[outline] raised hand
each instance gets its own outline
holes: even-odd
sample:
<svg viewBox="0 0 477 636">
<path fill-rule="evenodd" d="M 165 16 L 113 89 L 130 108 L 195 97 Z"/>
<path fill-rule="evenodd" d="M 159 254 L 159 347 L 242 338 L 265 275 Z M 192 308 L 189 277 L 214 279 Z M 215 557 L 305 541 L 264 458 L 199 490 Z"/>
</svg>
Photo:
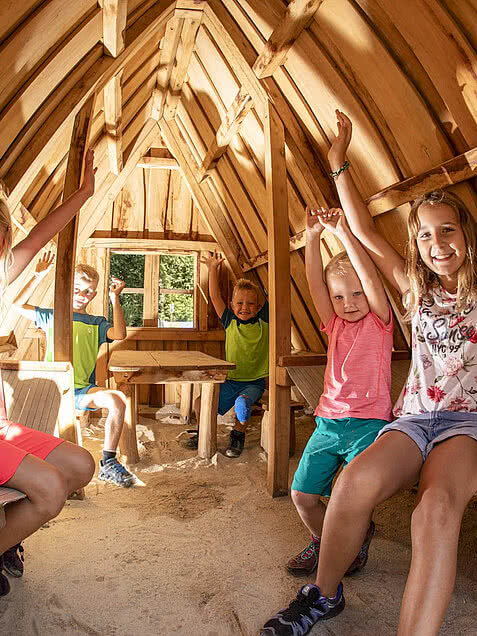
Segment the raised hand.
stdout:
<svg viewBox="0 0 477 636">
<path fill-rule="evenodd" d="M 53 266 L 55 258 L 55 254 L 50 251 L 44 252 L 38 261 L 35 268 L 35 276 L 38 278 L 44 278 L 51 270 Z"/>
<path fill-rule="evenodd" d="M 333 170 L 339 168 L 344 162 L 346 158 L 346 154 L 352 137 L 352 124 L 347 115 L 337 109 L 336 111 L 337 123 L 337 135 L 334 140 L 328 153 L 328 159 Z"/>
<path fill-rule="evenodd" d="M 331 208 L 329 209 L 322 207 L 317 212 L 317 217 L 323 228 L 338 236 L 342 236 L 346 233 L 350 231 L 343 211 L 339 208 Z"/>
<path fill-rule="evenodd" d="M 321 222 L 319 216 L 320 210 L 325 208 L 320 208 L 316 209 L 308 206 L 306 208 L 306 232 L 307 236 L 311 238 L 316 236 L 319 237 L 324 230 L 324 226 Z"/>
<path fill-rule="evenodd" d="M 93 167 L 94 161 L 94 152 L 92 149 L 88 149 L 85 159 L 85 165 L 83 179 L 81 186 L 81 188 L 87 195 L 89 197 L 93 195 L 95 190 L 95 176 L 98 169 Z"/>
<path fill-rule="evenodd" d="M 222 263 L 226 259 L 222 258 L 219 258 L 219 257 L 216 251 L 214 251 L 214 252 L 210 257 L 206 258 L 201 258 L 200 261 L 203 264 L 207 265 L 209 271 L 214 268 L 217 272 L 219 270 Z"/>
<path fill-rule="evenodd" d="M 119 296 L 127 284 L 122 280 L 118 278 L 114 277 L 112 277 L 112 278 L 109 290 L 110 300 L 111 298 L 112 301 L 115 296 Z"/>
</svg>

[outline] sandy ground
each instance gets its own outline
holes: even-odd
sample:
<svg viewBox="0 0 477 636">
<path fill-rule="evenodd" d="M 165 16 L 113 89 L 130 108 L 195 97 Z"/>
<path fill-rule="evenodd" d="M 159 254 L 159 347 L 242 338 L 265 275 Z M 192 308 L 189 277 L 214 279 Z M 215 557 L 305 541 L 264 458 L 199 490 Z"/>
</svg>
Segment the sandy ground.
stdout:
<svg viewBox="0 0 477 636">
<path fill-rule="evenodd" d="M 141 461 L 135 468 L 141 483 L 128 491 L 95 480 L 88 486 L 86 501 L 69 501 L 59 517 L 25 541 L 26 557 L 24 578 L 11 580 L 12 593 L 0 601 L 0 635 L 158 636 L 178 635 L 207 636 L 255 636 L 265 621 L 294 597 L 301 583 L 284 570 L 285 561 L 305 545 L 309 539 L 289 498 L 271 499 L 265 490 L 266 460 L 259 446 L 259 419 L 255 420 L 241 459 L 231 460 L 219 452 L 212 462 L 198 459 L 194 452 L 181 447 L 177 439 L 183 429 L 171 408 L 160 420 L 140 419 Z M 377 530 L 366 569 L 345 582 L 346 610 L 336 619 L 315 626 L 311 635 L 367 635 L 386 636 L 396 633 L 401 597 L 410 560 L 409 523 L 415 495 L 408 491 L 383 504 L 375 514 Z M 477 504 L 470 505 L 465 515 L 459 554 L 459 571 L 454 596 L 441 633 L 450 636 L 477 634 Z M 297 453 L 291 461 L 290 474 L 295 470 L 301 450 L 313 427 L 312 417 L 303 416 L 297 420 Z M 101 421 L 97 420 L 86 432 L 85 445 L 99 458 L 102 438 Z M 223 451 L 228 436 L 227 419 L 221 419 L 218 447 Z"/>
</svg>

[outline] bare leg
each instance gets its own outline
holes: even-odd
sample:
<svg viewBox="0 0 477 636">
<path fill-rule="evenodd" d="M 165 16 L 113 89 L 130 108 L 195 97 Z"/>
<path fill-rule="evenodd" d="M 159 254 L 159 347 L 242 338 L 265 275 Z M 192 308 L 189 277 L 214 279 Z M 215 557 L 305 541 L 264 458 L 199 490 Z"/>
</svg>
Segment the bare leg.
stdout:
<svg viewBox="0 0 477 636">
<path fill-rule="evenodd" d="M 84 487 L 90 482 L 95 470 L 95 464 L 92 456 L 87 450 L 72 443 L 65 441 L 50 452 L 44 461 L 53 466 L 61 472 L 65 480 L 68 495 Z M 25 492 L 21 487 L 18 489 Z"/>
<path fill-rule="evenodd" d="M 334 486 L 328 506 L 323 528 L 317 579 L 317 584 L 325 596 L 334 597 L 339 583 L 359 551 L 364 539 L 375 507 L 403 488 L 408 487 L 417 481 L 422 463 L 422 456 L 416 444 L 404 433 L 391 431 L 381 437 L 351 462 L 341 474 Z"/>
<path fill-rule="evenodd" d="M 477 442 L 468 436 L 458 435 L 439 444 L 430 453 L 421 472 L 417 504 L 412 517 L 411 531 L 412 537 L 412 561 L 402 603 L 398 635 L 405 636 L 416 634 L 423 636 L 433 636 L 438 634 L 450 600 L 455 582 L 458 541 L 463 513 L 469 501 L 477 489 Z"/>
<path fill-rule="evenodd" d="M 317 537 L 321 536 L 326 511 L 327 507 L 321 500 L 319 495 L 305 493 L 300 491 L 292 490 L 291 494 L 293 502 L 301 519 L 310 532 L 312 534 Z"/>
<path fill-rule="evenodd" d="M 27 498 L 7 506 L 5 511 L 6 525 L 0 532 L 0 554 L 36 531 L 47 521 L 57 516 L 63 507 L 68 494 L 68 485 L 64 474 L 54 466 L 30 454 L 23 459 L 12 478 L 3 485 L 18 489 L 26 494 Z"/>
<path fill-rule="evenodd" d="M 106 408 L 108 412 L 105 424 L 105 429 L 104 450 L 115 451 L 118 446 L 124 421 L 126 406 L 126 396 L 121 391 L 98 388 L 91 388 L 86 395 L 85 401 L 85 405 L 100 408 Z M 86 398 L 90 398 L 87 403 Z"/>
</svg>

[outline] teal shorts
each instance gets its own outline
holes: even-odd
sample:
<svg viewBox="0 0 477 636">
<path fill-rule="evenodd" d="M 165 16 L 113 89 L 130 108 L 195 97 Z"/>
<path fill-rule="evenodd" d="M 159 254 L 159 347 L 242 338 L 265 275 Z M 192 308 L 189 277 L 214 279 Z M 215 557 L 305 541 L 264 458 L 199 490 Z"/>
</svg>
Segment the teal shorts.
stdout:
<svg viewBox="0 0 477 636">
<path fill-rule="evenodd" d="M 319 416 L 315 418 L 317 426 L 309 440 L 305 448 L 291 486 L 292 490 L 325 496 L 330 496 L 332 482 L 341 465 L 345 466 L 364 450 L 375 440 L 380 429 L 387 425 L 388 421 L 377 419 L 345 418 L 339 419 L 327 419 Z"/>
</svg>

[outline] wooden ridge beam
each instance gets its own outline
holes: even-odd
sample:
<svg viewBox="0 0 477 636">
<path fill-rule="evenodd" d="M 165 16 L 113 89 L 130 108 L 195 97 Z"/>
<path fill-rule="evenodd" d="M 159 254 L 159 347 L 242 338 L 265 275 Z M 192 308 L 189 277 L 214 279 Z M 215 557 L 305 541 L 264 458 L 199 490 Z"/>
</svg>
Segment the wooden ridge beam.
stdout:
<svg viewBox="0 0 477 636">
<path fill-rule="evenodd" d="M 218 243 L 211 241 L 201 241 L 174 239 L 139 238 L 133 238 L 97 237 L 93 234 L 84 244 L 84 247 L 106 248 L 136 251 L 152 250 L 156 251 L 161 250 L 198 250 L 213 251 L 219 248 Z"/>
<path fill-rule="evenodd" d="M 216 162 L 224 153 L 239 129 L 241 124 L 254 105 L 251 95 L 246 92 L 243 88 L 240 88 L 232 104 L 225 115 L 214 139 L 198 171 L 199 181 L 202 181 L 210 169 L 215 167 Z"/>
<path fill-rule="evenodd" d="M 186 143 L 182 141 L 181 134 L 175 121 L 162 119 L 159 124 L 163 137 L 170 151 L 175 157 L 181 167 L 185 181 L 195 202 L 209 225 L 236 278 L 242 277 L 242 270 L 238 262 L 239 246 L 228 225 L 224 220 L 224 214 L 220 207 L 218 202 L 212 194 L 207 184 L 200 184 L 192 167 L 195 163 L 193 156 Z"/>
<path fill-rule="evenodd" d="M 127 19 L 128 0 L 103 0 L 103 43 L 107 53 L 115 58 L 125 49 L 125 34 Z"/>
<path fill-rule="evenodd" d="M 122 144 L 122 96 L 121 81 L 123 70 L 109 80 L 104 89 L 104 109 L 105 125 L 110 169 L 115 175 L 119 175 L 123 167 Z"/>
<path fill-rule="evenodd" d="M 175 62 L 172 68 L 168 89 L 163 111 L 163 117 L 170 120 L 174 118 L 178 102 L 179 102 L 182 90 L 182 86 L 185 80 L 190 61 L 195 45 L 196 36 L 202 21 L 203 14 L 203 10 L 193 12 L 198 14 L 192 18 L 188 17 L 183 19 L 182 31 L 180 32 L 181 47 L 177 49 L 178 53 L 180 49 L 180 55 L 176 55 Z"/>
<path fill-rule="evenodd" d="M 374 217 L 411 201 L 433 190 L 445 188 L 477 176 L 477 147 L 450 159 L 418 175 L 394 184 L 373 195 L 366 200 L 369 210 Z"/>
<path fill-rule="evenodd" d="M 289 50 L 301 33 L 310 23 L 323 0 L 292 0 L 286 10 L 283 18 L 271 35 L 262 51 L 258 57 L 252 68 L 258 78 L 261 79 L 271 76 L 278 67 L 284 64 Z"/>
</svg>

